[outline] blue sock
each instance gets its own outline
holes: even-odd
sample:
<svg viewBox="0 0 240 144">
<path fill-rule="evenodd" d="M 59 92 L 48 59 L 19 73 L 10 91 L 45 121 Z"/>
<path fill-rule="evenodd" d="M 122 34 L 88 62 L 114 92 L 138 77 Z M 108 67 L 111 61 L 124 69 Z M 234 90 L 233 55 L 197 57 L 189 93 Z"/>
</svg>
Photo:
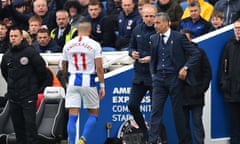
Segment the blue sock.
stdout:
<svg viewBox="0 0 240 144">
<path fill-rule="evenodd" d="M 69 115 L 68 123 L 67 127 L 69 140 L 70 144 L 75 144 L 76 132 L 76 123 L 78 116 L 76 115 Z"/>
<path fill-rule="evenodd" d="M 97 119 L 98 118 L 94 115 L 90 115 L 88 118 L 88 120 L 86 122 L 84 126 L 82 137 L 85 138 L 86 142 L 87 140 L 89 135 L 93 130 L 95 126 Z"/>
</svg>

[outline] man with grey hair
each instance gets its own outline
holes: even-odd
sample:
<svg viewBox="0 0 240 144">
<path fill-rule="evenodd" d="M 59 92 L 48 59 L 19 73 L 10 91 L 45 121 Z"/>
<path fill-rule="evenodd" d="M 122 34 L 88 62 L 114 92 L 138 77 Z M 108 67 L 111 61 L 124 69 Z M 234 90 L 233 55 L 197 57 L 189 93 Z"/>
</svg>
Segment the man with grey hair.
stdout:
<svg viewBox="0 0 240 144">
<path fill-rule="evenodd" d="M 154 20 L 154 26 L 157 33 L 151 36 L 150 41 L 151 53 L 150 70 L 152 77 L 152 85 L 153 89 L 152 98 L 152 108 L 150 126 L 149 136 L 149 140 L 151 144 L 157 144 L 157 140 L 160 132 L 160 125 L 162 121 L 162 117 L 165 103 L 169 95 L 170 97 L 172 108 L 178 139 L 178 144 L 187 144 L 187 138 L 184 113 L 183 112 L 183 94 L 184 96 L 183 87 L 186 82 L 190 85 L 194 85 L 196 82 L 193 78 L 193 73 L 192 75 L 191 70 L 195 64 L 199 61 L 200 57 L 200 52 L 196 49 L 194 45 L 189 42 L 184 34 L 173 30 L 170 27 L 170 19 L 167 13 L 161 13 L 163 12 L 157 14 Z M 185 54 L 190 55 L 186 60 Z"/>
<path fill-rule="evenodd" d="M 62 49 L 66 43 L 72 39 L 76 36 L 77 36 L 77 29 L 70 25 L 69 20 L 69 15 L 67 11 L 65 10 L 60 10 L 56 12 L 56 16 L 57 28 L 55 28 L 52 30 L 50 35 L 52 39 L 54 39 L 60 47 L 62 51 Z"/>
<path fill-rule="evenodd" d="M 53 11 L 49 11 L 47 3 L 47 0 L 35 0 L 33 3 L 33 11 L 35 15 L 37 15 L 41 17 L 43 22 L 42 21 L 42 25 L 46 25 L 47 26 L 49 30 L 51 30 L 56 27 L 56 21 L 54 21 L 56 18 L 55 13 L 57 12 Z M 56 3 L 56 9 L 59 9 L 59 5 L 60 4 Z M 56 1 L 57 3 L 57 0 Z"/>
</svg>

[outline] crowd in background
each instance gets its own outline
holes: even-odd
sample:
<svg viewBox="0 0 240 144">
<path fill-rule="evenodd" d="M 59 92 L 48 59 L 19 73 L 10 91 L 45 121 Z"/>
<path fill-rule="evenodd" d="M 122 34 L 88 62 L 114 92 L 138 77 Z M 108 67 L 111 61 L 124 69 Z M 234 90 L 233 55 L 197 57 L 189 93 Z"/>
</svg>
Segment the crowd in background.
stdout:
<svg viewBox="0 0 240 144">
<path fill-rule="evenodd" d="M 224 0 L 181 0 L 177 1 L 173 0 L 108 0 L 104 1 L 94 0 L 14 0 L 1 0 L 0 7 L 0 51 L 1 53 L 5 52 L 9 43 L 8 40 L 8 29 L 12 26 L 17 26 L 25 31 L 24 35 L 27 41 L 31 45 L 40 53 L 53 52 L 62 52 L 63 45 L 76 36 L 78 23 L 82 21 L 90 21 L 92 25 L 91 38 L 92 38 L 100 43 L 102 47 L 109 47 L 114 51 L 118 51 L 127 50 L 131 34 L 136 25 L 142 23 L 141 12 L 142 6 L 147 3 L 153 4 L 157 8 L 157 12 L 165 12 L 169 14 L 171 21 L 171 29 L 179 31 L 190 30 L 194 39 L 197 37 L 232 23 L 238 18 L 240 17 L 240 1 L 236 0 L 232 0 L 228 1 Z"/>
<path fill-rule="evenodd" d="M 153 66 L 158 62 L 157 68 L 161 70 L 165 63 L 165 57 L 170 70 L 177 71 L 170 59 L 170 52 L 167 50 L 168 56 L 162 56 L 158 53 L 166 54 L 164 48 L 168 47 L 167 40 L 170 34 L 165 35 L 169 29 L 173 30 L 176 36 L 180 35 L 174 31 L 190 34 L 189 42 L 181 36 L 184 41 L 180 41 L 179 47 L 185 50 L 189 49 L 187 44 L 193 39 L 213 31 L 235 22 L 234 30 L 236 37 L 229 47 L 239 47 L 239 22 L 234 21 L 240 18 L 240 0 L 189 0 L 185 1 L 181 0 L 109 0 L 105 1 L 93 0 L 7 0 L 1 0 L 0 5 L 0 53 L 5 53 L 9 48 L 14 47 L 13 42 L 15 42 L 14 38 L 16 34 L 24 37 L 24 41 L 21 41 L 21 47 L 28 47 L 32 53 L 62 53 L 65 45 L 75 37 L 79 35 L 79 23 L 92 23 L 89 26 L 91 31 L 89 37 L 98 42 L 102 48 L 110 48 L 111 51 L 122 51 L 129 50 L 129 55 L 139 63 L 138 69 L 144 70 L 142 65 L 147 66 L 146 69 L 150 80 L 153 76 L 150 74 L 149 67 L 145 64 L 150 62 L 149 51 L 144 48 L 149 48 L 149 44 L 150 35 L 155 34 L 153 38 L 151 38 L 151 42 L 158 42 L 160 34 L 162 40 L 160 44 L 161 50 L 155 52 L 151 51 L 151 61 Z M 179 114 L 179 108 L 183 106 L 180 104 L 174 107 L 176 116 L 181 116 L 174 119 L 178 122 L 178 133 L 181 137 L 184 144 L 184 133 L 181 132 L 186 128 L 183 124 L 184 120 L 183 116 L 189 118 L 189 110 L 193 111 L 193 122 L 202 122 L 201 118 L 204 98 L 204 93 L 207 89 L 211 78 L 211 68 L 204 52 L 201 57 L 203 65 L 209 67 L 200 69 L 204 71 L 196 70 L 198 74 L 208 74 L 207 76 L 197 75 L 200 81 L 202 77 L 206 77 L 206 85 L 201 89 L 199 104 L 184 105 L 183 115 Z M 157 122 L 162 112 L 157 110 L 159 109 L 158 98 L 159 91 L 164 91 L 166 86 L 161 83 L 155 83 L 153 90 L 153 98 L 155 98 L 153 105 L 153 113 L 157 114 L 156 120 Z M 130 99 L 129 108 L 132 114 L 141 119 L 140 112 L 135 106 L 136 99 Z M 201 123 L 194 126 L 201 126 L 201 132 L 197 133 L 194 141 L 204 141 L 204 129 Z M 150 128 L 150 140 L 151 144 L 155 144 L 154 128 L 159 129 L 160 121 L 155 128 L 152 121 L 152 131 Z M 231 141 L 235 141 L 239 142 L 239 129 L 236 129 L 231 137 Z M 145 129 L 144 137 L 144 141 L 148 144 L 148 134 L 147 129 L 143 123 L 142 129 Z M 189 68 L 184 66 L 181 70 L 184 76 L 181 80 L 185 80 Z M 149 80 L 149 85 L 146 85 L 146 90 L 141 92 L 143 97 L 146 91 L 153 89 Z M 180 92 L 183 85 L 179 83 L 175 92 Z M 143 41 L 138 41 L 140 34 L 147 36 Z M 239 111 L 239 106 L 231 103 L 232 112 L 237 107 Z M 10 37 L 8 32 L 12 27 L 16 27 L 12 33 Z M 178 58 L 180 54 L 186 54 L 180 51 L 180 53 L 175 53 L 174 58 Z M 192 54 L 197 57 L 198 50 L 193 49 Z M 144 9 L 147 4 L 155 7 L 154 8 Z M 137 85 L 146 84 L 146 82 L 136 81 Z M 135 86 L 136 93 L 140 88 L 133 84 L 133 90 Z M 234 126 L 239 127 L 238 122 L 233 121 Z M 158 16 L 158 21 L 154 20 L 156 13 L 158 13 L 156 19 Z M 149 23 L 150 29 L 143 27 Z M 228 59 L 232 58 L 228 55 L 222 55 Z M 168 91 L 160 96 L 168 96 Z M 5 60 L 4 67 L 7 68 L 7 60 Z M 228 69 L 224 60 L 222 65 Z M 192 89 L 185 89 L 187 94 Z M 237 118 L 233 117 L 233 120 L 239 120 L 239 115 Z M 182 55 L 181 59 L 185 59 L 186 55 Z M 193 44 L 189 44 L 189 47 L 194 48 Z M 162 103 L 161 111 L 163 108 L 165 100 Z M 167 83 L 168 86 L 176 83 Z M 223 85 L 227 83 L 224 78 Z M 147 21 L 149 16 L 152 21 Z M 138 53 L 141 48 L 143 53 Z M 159 56 L 163 61 L 158 61 Z M 156 29 L 159 35 L 154 33 Z M 102 89 L 105 85 L 102 81 Z M 183 123 L 179 120 L 183 117 Z M 237 61 L 239 56 L 234 57 Z M 155 57 L 156 63 L 152 62 Z M 43 63 L 41 67 L 46 67 Z M 134 90 L 131 95 L 135 95 Z M 80 140 L 83 144 L 85 140 Z M 236 73 L 240 71 L 237 68 Z M 148 12 L 154 13 L 149 15 Z M 178 37 L 175 41 L 179 41 Z M 35 48 L 34 52 L 31 48 Z M 192 101 L 196 102 L 196 98 Z M 190 144 L 192 140 L 188 140 Z M 173 96 L 180 96 L 173 94 Z M 164 73 L 164 79 L 166 74 Z M 190 93 L 189 95 L 195 95 Z M 237 104 L 239 103 L 237 98 Z M 75 140 L 75 137 L 71 139 Z"/>
</svg>

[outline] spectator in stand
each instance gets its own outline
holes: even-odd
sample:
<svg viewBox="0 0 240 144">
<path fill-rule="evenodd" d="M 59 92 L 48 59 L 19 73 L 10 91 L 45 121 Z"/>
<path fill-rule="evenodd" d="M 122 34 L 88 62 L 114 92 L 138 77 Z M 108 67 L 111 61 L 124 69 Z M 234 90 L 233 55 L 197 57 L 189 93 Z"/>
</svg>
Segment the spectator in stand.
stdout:
<svg viewBox="0 0 240 144">
<path fill-rule="evenodd" d="M 28 31 L 32 39 L 32 42 L 35 43 L 36 41 L 36 35 L 39 29 L 41 28 L 42 24 L 42 18 L 39 16 L 35 15 L 31 17 L 30 18 L 28 21 L 29 28 Z"/>
<path fill-rule="evenodd" d="M 24 0 L 16 0 L 12 1 L 8 1 L 5 5 L 4 3 L 4 7 L 2 7 L 1 15 L 4 15 L 4 18 L 7 18 L 11 20 L 13 25 L 18 27 L 24 30 L 27 30 L 28 26 L 28 19 L 30 14 L 26 14 L 25 11 L 25 4 Z"/>
<path fill-rule="evenodd" d="M 0 3 L 0 15 L 1 13 L 0 18 L 1 22 L 6 16 L 6 14 L 5 9 L 8 4 L 9 2 L 10 4 L 10 0 L 1 0 Z"/>
<path fill-rule="evenodd" d="M 34 44 L 34 47 L 37 52 L 42 53 L 50 53 L 61 52 L 61 48 L 60 47 L 56 42 L 56 41 L 51 38 L 48 29 L 41 28 L 37 33 L 36 39 L 37 37 L 37 43 Z"/>
<path fill-rule="evenodd" d="M 210 20 L 211 24 L 210 30 L 208 31 L 213 31 L 223 27 L 224 20 L 224 16 L 222 12 L 218 11 L 214 11 L 212 15 Z"/>
<path fill-rule="evenodd" d="M 0 53 L 5 53 L 8 49 L 10 46 L 9 40 L 8 37 L 8 28 L 5 23 L 4 24 L 1 20 L 0 23 Z"/>
<path fill-rule="evenodd" d="M 142 17 L 142 9 L 145 4 L 150 4 L 150 1 L 148 0 L 139 0 L 138 3 L 138 11 L 141 17 Z"/>
<path fill-rule="evenodd" d="M 209 21 L 211 17 L 212 11 L 213 13 L 214 8 L 211 4 L 203 0 L 187 0 L 188 4 L 188 5 L 193 2 L 195 1 L 199 3 L 200 5 L 201 11 L 200 13 L 201 17 L 207 21 Z M 189 7 L 187 7 L 184 12 L 182 16 L 182 19 L 184 19 L 190 16 L 190 11 Z"/>
<path fill-rule="evenodd" d="M 112 19 L 116 21 L 118 16 L 122 10 L 121 1 L 122 0 L 107 0 L 107 15 L 113 17 Z"/>
<path fill-rule="evenodd" d="M 229 114 L 230 122 L 230 144 L 239 144 L 240 142 L 240 99 L 239 95 L 240 89 L 239 84 L 240 86 L 240 80 L 239 82 L 240 77 L 239 72 L 240 74 L 240 69 L 239 65 L 240 61 L 240 31 L 240 19 L 239 19 L 234 22 L 234 36 L 227 41 L 221 55 L 219 71 L 219 81 L 220 87 L 224 95 L 224 100 L 227 104 L 229 109 L 230 116 Z"/>
<path fill-rule="evenodd" d="M 80 14 L 79 15 L 81 8 L 78 2 L 73 0 L 70 0 L 66 2 L 64 6 L 64 9 L 68 11 L 69 15 L 69 21 L 70 25 L 76 28 L 77 28 L 79 23 L 84 19 L 84 16 Z"/>
<path fill-rule="evenodd" d="M 121 4 L 121 0 L 108 0 L 107 3 L 107 14 L 108 16 L 112 15 L 116 17 L 117 20 L 117 17 L 122 10 Z"/>
<path fill-rule="evenodd" d="M 190 12 L 190 16 L 182 20 L 181 20 L 179 28 L 181 30 L 190 30 L 192 33 L 192 38 L 195 38 L 204 34 L 208 32 L 209 32 L 210 24 L 210 23 L 201 17 L 200 14 L 201 10 L 200 5 L 197 1 L 194 1 L 190 3 L 188 7 Z"/>
<path fill-rule="evenodd" d="M 40 16 L 42 19 L 42 25 L 46 25 L 47 26 L 49 30 L 51 30 L 57 26 L 55 19 L 56 19 L 56 12 L 54 11 L 49 11 L 48 9 L 47 0 L 35 0 L 33 3 L 33 8 L 34 14 Z M 60 10 L 58 9 L 62 7 L 62 5 L 59 0 L 55 0 L 56 8 L 56 10 Z"/>
<path fill-rule="evenodd" d="M 137 8 L 135 5 L 134 0 L 122 0 L 122 4 L 121 5 L 123 10 L 118 16 L 118 31 L 119 33 L 116 42 L 115 47 L 116 45 L 117 50 L 123 50 L 128 47 L 132 31 L 135 27 L 138 24 L 142 22 L 140 15 L 138 12 Z"/>
<path fill-rule="evenodd" d="M 77 0 L 81 8 L 79 14 L 83 16 L 86 16 L 88 12 L 88 11 L 87 8 L 88 10 L 88 5 L 90 1 L 91 0 Z"/>
<path fill-rule="evenodd" d="M 0 9 L 1 20 L 6 24 L 8 28 L 13 27 L 11 26 L 15 26 L 15 24 L 16 18 L 14 16 L 16 15 L 12 12 L 14 12 L 18 13 L 15 9 L 13 5 L 12 6 L 12 1 L 8 0 L 6 1 L 4 1 L 4 2 Z M 21 20 L 24 21 L 24 19 Z"/>
<path fill-rule="evenodd" d="M 0 5 L 1 3 L 1 8 L 3 8 L 8 5 L 9 0 L 1 0 Z"/>
<path fill-rule="evenodd" d="M 181 17 L 183 13 L 183 11 L 180 5 L 174 0 L 158 0 L 156 7 L 157 7 L 158 12 L 164 12 L 168 13 L 169 16 L 171 20 L 171 27 L 173 30 L 177 30 L 179 25 L 179 23 L 181 19 Z"/>
<path fill-rule="evenodd" d="M 107 8 L 106 12 L 108 17 L 109 20 L 110 18 L 110 24 L 111 22 L 114 27 L 115 32 L 117 29 L 117 18 L 120 13 L 122 10 L 121 4 L 121 0 L 107 0 L 106 6 Z"/>
<path fill-rule="evenodd" d="M 13 9 L 12 8 L 12 12 L 13 10 L 12 15 L 14 22 L 15 25 L 24 30 L 27 30 L 28 28 L 28 19 L 30 14 L 27 14 L 25 11 L 26 9 L 24 0 L 14 0 L 12 3 Z M 26 15 L 26 17 L 20 17 L 18 16 L 22 14 L 22 15 Z"/>
<path fill-rule="evenodd" d="M 77 36 L 77 29 L 73 27 L 69 24 L 69 15 L 67 11 L 65 10 L 59 10 L 58 12 L 57 10 L 56 17 L 57 27 L 52 30 L 50 34 L 51 38 L 55 40 L 60 47 L 61 48 L 61 52 L 65 44 L 66 43 L 72 39 L 76 36 Z"/>
<path fill-rule="evenodd" d="M 102 5 L 100 1 L 98 0 L 90 0 L 89 4 L 88 5 L 88 14 L 85 19 L 87 21 L 91 22 L 91 26 L 92 26 L 91 30 L 91 34 L 90 37 L 101 44 L 103 43 L 103 22 L 105 18 L 106 13 L 105 12 L 102 7 Z"/>
<path fill-rule="evenodd" d="M 33 6 L 32 8 L 33 2 L 33 0 L 24 0 L 25 2 L 25 10 L 26 8 L 25 12 L 27 13 L 31 13 L 33 10 Z"/>
<path fill-rule="evenodd" d="M 88 9 L 88 14 L 85 19 L 86 20 L 90 22 L 91 22 L 92 29 L 91 30 L 91 35 L 90 37 L 101 44 L 101 46 L 105 46 L 114 47 L 115 45 L 114 40 L 115 42 L 115 34 L 113 29 L 110 29 L 110 25 L 112 25 L 112 23 L 108 23 L 108 19 L 107 19 L 105 11 L 103 10 L 101 2 L 98 0 L 92 0 L 89 2 Z"/>
<path fill-rule="evenodd" d="M 108 36 L 110 37 L 114 40 L 111 41 L 114 41 L 114 46 L 112 47 L 116 47 L 115 44 L 116 39 L 117 37 L 118 21 L 118 16 L 122 10 L 121 4 L 121 0 L 107 0 L 107 8 L 106 12 L 107 12 L 106 24 L 109 29 L 110 30 L 114 31 L 116 34 L 112 36 Z"/>
<path fill-rule="evenodd" d="M 214 7 L 215 10 L 223 12 L 224 16 L 224 23 L 223 25 L 225 26 L 231 24 L 239 18 L 240 18 L 240 0 L 220 0 L 217 2 L 216 3 Z"/>
</svg>

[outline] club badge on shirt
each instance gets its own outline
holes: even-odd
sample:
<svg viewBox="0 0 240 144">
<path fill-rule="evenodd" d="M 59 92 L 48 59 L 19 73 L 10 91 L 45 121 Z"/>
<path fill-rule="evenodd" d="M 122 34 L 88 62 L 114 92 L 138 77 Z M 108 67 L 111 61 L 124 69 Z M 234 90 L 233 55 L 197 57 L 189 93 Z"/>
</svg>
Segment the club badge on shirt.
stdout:
<svg viewBox="0 0 240 144">
<path fill-rule="evenodd" d="M 29 59 L 26 57 L 21 57 L 20 59 L 20 63 L 23 65 L 27 65 L 29 63 Z"/>
</svg>

